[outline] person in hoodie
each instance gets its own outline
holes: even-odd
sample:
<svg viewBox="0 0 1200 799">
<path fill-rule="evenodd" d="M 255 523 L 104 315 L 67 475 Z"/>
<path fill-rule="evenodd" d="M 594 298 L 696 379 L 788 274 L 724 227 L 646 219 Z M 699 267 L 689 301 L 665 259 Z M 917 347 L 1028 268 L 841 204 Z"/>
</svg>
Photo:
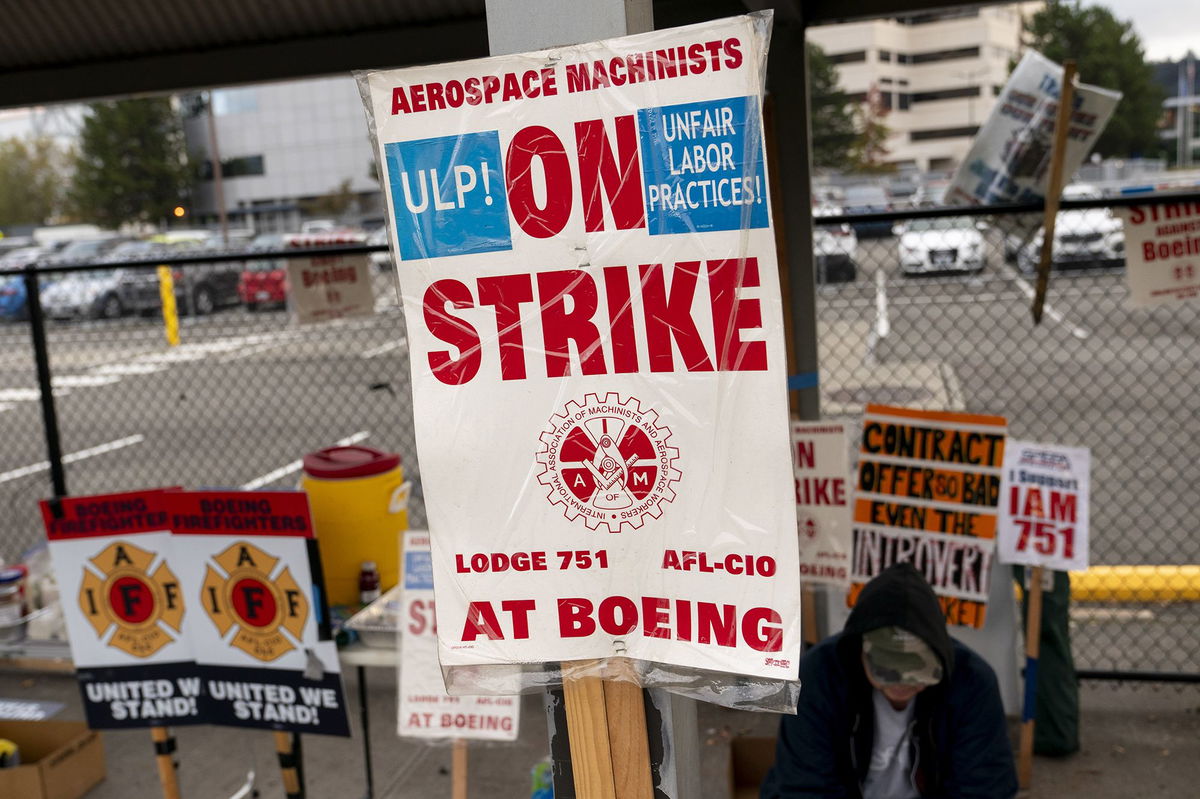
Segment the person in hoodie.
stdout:
<svg viewBox="0 0 1200 799">
<path fill-rule="evenodd" d="M 908 563 L 893 565 L 865 585 L 843 631 L 822 642 L 802 657 L 800 667 L 801 688 L 797 712 L 781 719 L 775 762 L 760 791 L 763 799 L 822 797 L 853 799 L 1011 799 L 1018 791 L 1014 762 L 996 677 L 990 666 L 968 647 L 950 638 L 939 603 L 924 577 Z"/>
</svg>

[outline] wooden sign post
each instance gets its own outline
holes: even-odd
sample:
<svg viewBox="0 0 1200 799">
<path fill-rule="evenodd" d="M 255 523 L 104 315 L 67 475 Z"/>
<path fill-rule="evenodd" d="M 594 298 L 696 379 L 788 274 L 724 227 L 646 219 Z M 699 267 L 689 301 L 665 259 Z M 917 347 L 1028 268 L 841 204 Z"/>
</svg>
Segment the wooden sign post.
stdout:
<svg viewBox="0 0 1200 799">
<path fill-rule="evenodd" d="M 468 793 L 468 740 L 460 738 L 454 738 L 452 746 L 452 799 L 467 799 Z"/>
<path fill-rule="evenodd" d="M 1068 59 L 1064 64 L 1064 71 L 1057 113 L 1050 170 L 1050 176 L 1045 198 L 1045 210 L 1043 230 L 1043 242 L 1038 270 L 1036 287 L 1032 310 L 1034 325 L 1040 324 L 1048 286 L 1049 274 L 1051 269 L 1056 219 L 1061 198 L 1063 178 L 1063 165 L 1067 135 L 1069 129 L 1074 96 L 1074 81 L 1076 74 L 1076 62 Z"/>
<path fill-rule="evenodd" d="M 156 755 L 156 764 L 163 790 L 164 799 L 180 799 L 180 793 L 177 770 L 174 758 L 175 740 L 166 726 L 153 726 L 151 730 L 152 739 L 154 743 Z"/>
<path fill-rule="evenodd" d="M 604 676 L 570 676 L 567 669 L 590 664 L 584 662 L 564 663 L 563 689 L 568 725 L 571 760 L 577 799 L 653 799 L 648 737 L 642 689 L 633 678 L 632 668 L 627 660 L 609 660 L 608 673 Z M 626 679 L 617 679 L 623 671 Z"/>
<path fill-rule="evenodd" d="M 1031 785 L 1033 747 L 1034 743 L 1038 663 L 1040 651 L 1041 623 L 1043 596 L 1043 566 L 1032 566 L 1028 572 L 1027 601 L 1025 690 L 1018 760 L 1018 777 L 1020 788 L 1027 790 Z"/>
<path fill-rule="evenodd" d="M 277 731 L 273 733 L 280 768 L 282 782 L 287 799 L 303 799 L 304 792 L 298 766 L 298 759 L 293 746 L 293 734 L 285 731 Z"/>
</svg>

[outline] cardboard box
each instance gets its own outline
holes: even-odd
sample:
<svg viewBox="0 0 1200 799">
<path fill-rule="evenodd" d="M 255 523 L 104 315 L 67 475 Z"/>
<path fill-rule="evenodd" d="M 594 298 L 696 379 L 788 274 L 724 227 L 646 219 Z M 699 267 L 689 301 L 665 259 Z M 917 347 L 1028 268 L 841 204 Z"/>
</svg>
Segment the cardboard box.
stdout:
<svg viewBox="0 0 1200 799">
<path fill-rule="evenodd" d="M 734 799 L 757 799 L 762 782 L 774 762 L 776 749 L 776 739 L 765 737 L 737 737 L 730 742 L 730 796 Z"/>
<path fill-rule="evenodd" d="M 24 799 L 78 799 L 104 778 L 106 773 L 103 746 L 100 735 L 81 722 L 49 721 L 0 721 L 0 737 L 14 741 L 20 749 L 20 766 L 0 770 L 0 796 Z"/>
</svg>

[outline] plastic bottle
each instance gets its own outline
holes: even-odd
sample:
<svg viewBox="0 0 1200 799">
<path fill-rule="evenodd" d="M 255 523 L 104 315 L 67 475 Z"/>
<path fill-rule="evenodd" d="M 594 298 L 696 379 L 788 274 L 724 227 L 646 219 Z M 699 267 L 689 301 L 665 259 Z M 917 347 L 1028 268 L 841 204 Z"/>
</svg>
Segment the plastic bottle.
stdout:
<svg viewBox="0 0 1200 799">
<path fill-rule="evenodd" d="M 10 643 L 20 641 L 24 636 L 24 625 L 22 621 L 25 614 L 24 605 L 24 584 L 26 569 L 22 566 L 0 567 L 0 642 Z"/>
<path fill-rule="evenodd" d="M 376 563 L 372 561 L 364 561 L 361 566 L 359 578 L 359 588 L 360 602 L 365 605 L 370 603 L 379 598 L 381 594 L 380 587 L 380 578 Z"/>
</svg>

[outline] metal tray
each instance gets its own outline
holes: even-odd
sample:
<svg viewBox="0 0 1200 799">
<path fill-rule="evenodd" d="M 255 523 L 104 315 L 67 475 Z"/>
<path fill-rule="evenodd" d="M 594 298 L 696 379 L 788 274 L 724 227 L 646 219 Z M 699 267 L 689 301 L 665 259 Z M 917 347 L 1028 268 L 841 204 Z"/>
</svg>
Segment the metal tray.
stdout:
<svg viewBox="0 0 1200 799">
<path fill-rule="evenodd" d="M 399 585 L 387 591 L 374 601 L 356 613 L 345 622 L 345 627 L 355 631 L 366 646 L 384 648 L 397 648 L 397 637 L 401 622 L 401 588 Z"/>
</svg>

